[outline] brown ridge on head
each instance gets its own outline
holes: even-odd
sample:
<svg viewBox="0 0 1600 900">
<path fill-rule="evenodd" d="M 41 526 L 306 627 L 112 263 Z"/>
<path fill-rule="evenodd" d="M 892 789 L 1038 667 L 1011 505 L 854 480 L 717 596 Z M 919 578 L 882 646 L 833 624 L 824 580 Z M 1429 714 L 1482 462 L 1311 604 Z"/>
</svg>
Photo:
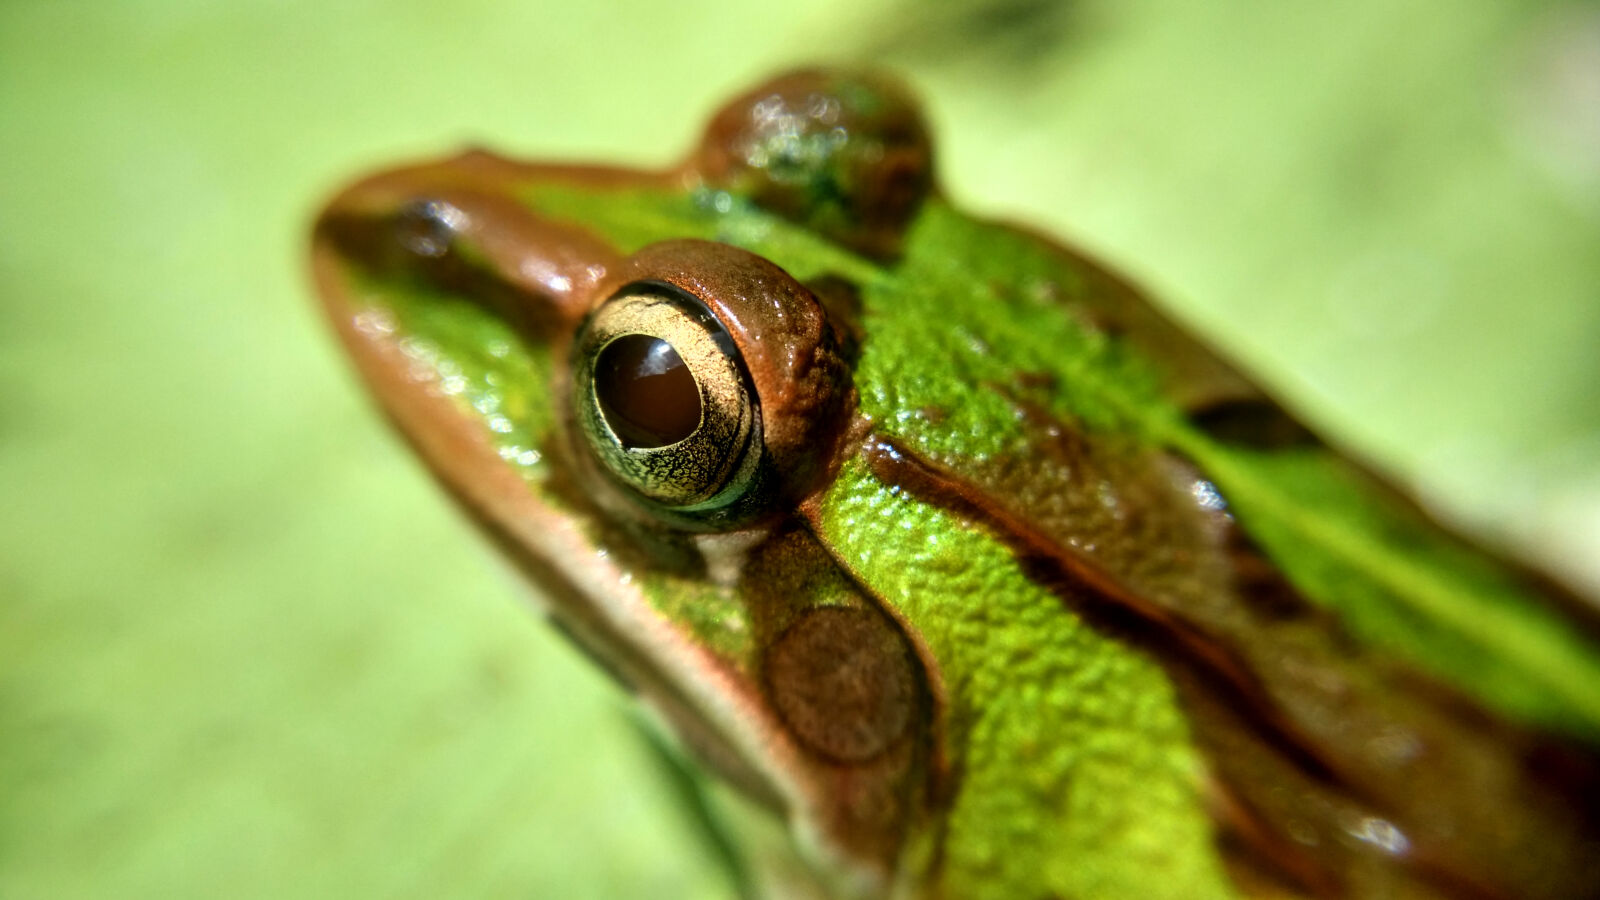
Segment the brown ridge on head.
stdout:
<svg viewBox="0 0 1600 900">
<path fill-rule="evenodd" d="M 513 198 L 510 187 L 528 176 L 529 170 L 482 153 L 469 153 L 443 162 L 392 170 L 364 180 L 342 192 L 329 204 L 316 225 L 316 251 L 330 266 L 335 258 L 385 277 L 411 277 L 477 300 L 530 338 L 543 341 L 570 330 L 583 313 L 589 292 L 615 262 L 618 253 L 607 243 L 579 227 L 541 217 Z M 320 281 L 325 300 L 348 290 L 333 278 Z"/>
</svg>

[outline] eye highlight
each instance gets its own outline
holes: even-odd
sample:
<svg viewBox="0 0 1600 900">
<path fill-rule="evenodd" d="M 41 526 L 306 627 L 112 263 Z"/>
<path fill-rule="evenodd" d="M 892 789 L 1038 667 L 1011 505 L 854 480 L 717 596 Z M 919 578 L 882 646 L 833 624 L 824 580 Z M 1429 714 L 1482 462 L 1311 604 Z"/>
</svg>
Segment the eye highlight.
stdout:
<svg viewBox="0 0 1600 900">
<path fill-rule="evenodd" d="M 616 480 L 649 500 L 679 512 L 694 513 L 722 509 L 736 502 L 752 481 L 760 459 L 760 410 L 735 342 L 701 301 L 670 284 L 638 281 L 619 290 L 593 313 L 577 335 L 573 358 L 573 406 L 583 436 L 593 454 Z"/>
</svg>

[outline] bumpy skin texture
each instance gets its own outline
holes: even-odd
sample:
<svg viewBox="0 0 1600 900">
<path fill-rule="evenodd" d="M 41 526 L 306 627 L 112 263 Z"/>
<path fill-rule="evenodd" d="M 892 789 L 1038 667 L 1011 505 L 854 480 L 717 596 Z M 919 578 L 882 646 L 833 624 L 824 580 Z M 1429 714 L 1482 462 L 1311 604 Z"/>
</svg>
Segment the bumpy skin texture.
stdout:
<svg viewBox="0 0 1600 900">
<path fill-rule="evenodd" d="M 975 220 L 928 195 L 926 133 L 901 91 L 877 79 L 803 72 L 733 101 L 683 170 L 659 174 L 518 165 L 481 154 L 374 178 L 337 200 L 319 227 L 319 274 L 331 311 L 386 405 L 440 475 L 556 596 L 563 620 L 669 716 L 710 763 L 792 819 L 817 856 L 849 872 L 844 888 L 957 897 L 1219 897 L 1228 895 L 1570 897 L 1600 892 L 1600 856 L 1591 806 L 1600 722 L 1600 656 L 1592 632 L 1518 575 L 1441 530 L 1362 469 L 1320 444 L 1233 370 L 1160 317 L 1129 287 L 1086 259 L 1026 233 Z M 611 289 L 641 270 L 708 295 L 743 327 L 745 359 L 760 376 L 778 479 L 759 522 L 717 543 L 686 535 L 600 486 L 560 406 L 572 330 Z M 382 247 L 419 200 L 452 202 L 453 250 L 423 267 Z M 755 280 L 729 280 L 700 243 L 734 244 L 770 261 Z M 774 286 L 808 314 L 760 320 L 761 294 Z M 828 670 L 827 640 L 860 641 L 844 674 Z M 841 684 L 836 719 L 809 681 Z"/>
<path fill-rule="evenodd" d="M 903 496 L 854 463 L 843 472 L 824 502 L 820 528 L 855 573 L 913 625 L 941 670 L 946 692 L 944 738 L 953 751 L 949 808 L 934 837 L 940 848 L 938 886 L 949 897 L 1219 897 L 1228 895 L 1196 795 L 1202 769 L 1170 685 L 1156 664 L 1063 611 L 1063 597 L 1027 578 L 1005 546 L 946 512 Z"/>
</svg>

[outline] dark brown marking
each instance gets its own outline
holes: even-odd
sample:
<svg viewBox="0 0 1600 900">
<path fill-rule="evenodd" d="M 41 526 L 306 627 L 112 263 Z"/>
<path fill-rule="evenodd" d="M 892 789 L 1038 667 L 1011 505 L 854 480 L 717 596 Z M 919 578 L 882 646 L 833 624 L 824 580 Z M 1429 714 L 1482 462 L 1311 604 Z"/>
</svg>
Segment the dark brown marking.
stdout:
<svg viewBox="0 0 1600 900">
<path fill-rule="evenodd" d="M 876 612 L 848 607 L 822 607 L 812 610 L 785 631 L 767 652 L 764 673 L 775 707 L 802 744 L 824 757 L 851 764 L 869 761 L 891 746 L 907 729 L 917 704 L 914 670 L 901 635 Z"/>
</svg>

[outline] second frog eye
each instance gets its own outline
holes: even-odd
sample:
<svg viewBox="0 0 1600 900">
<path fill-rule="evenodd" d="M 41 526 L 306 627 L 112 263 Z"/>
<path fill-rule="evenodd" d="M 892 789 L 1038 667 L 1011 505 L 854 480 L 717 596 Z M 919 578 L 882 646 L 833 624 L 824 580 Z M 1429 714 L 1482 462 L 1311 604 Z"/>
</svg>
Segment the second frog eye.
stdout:
<svg viewBox="0 0 1600 900">
<path fill-rule="evenodd" d="M 581 432 L 593 453 L 613 477 L 647 499 L 677 511 L 691 513 L 721 509 L 739 500 L 760 461 L 760 410 L 735 342 L 701 301 L 671 284 L 645 281 L 626 285 L 598 308 L 580 330 L 573 351 L 573 405 Z"/>
</svg>

